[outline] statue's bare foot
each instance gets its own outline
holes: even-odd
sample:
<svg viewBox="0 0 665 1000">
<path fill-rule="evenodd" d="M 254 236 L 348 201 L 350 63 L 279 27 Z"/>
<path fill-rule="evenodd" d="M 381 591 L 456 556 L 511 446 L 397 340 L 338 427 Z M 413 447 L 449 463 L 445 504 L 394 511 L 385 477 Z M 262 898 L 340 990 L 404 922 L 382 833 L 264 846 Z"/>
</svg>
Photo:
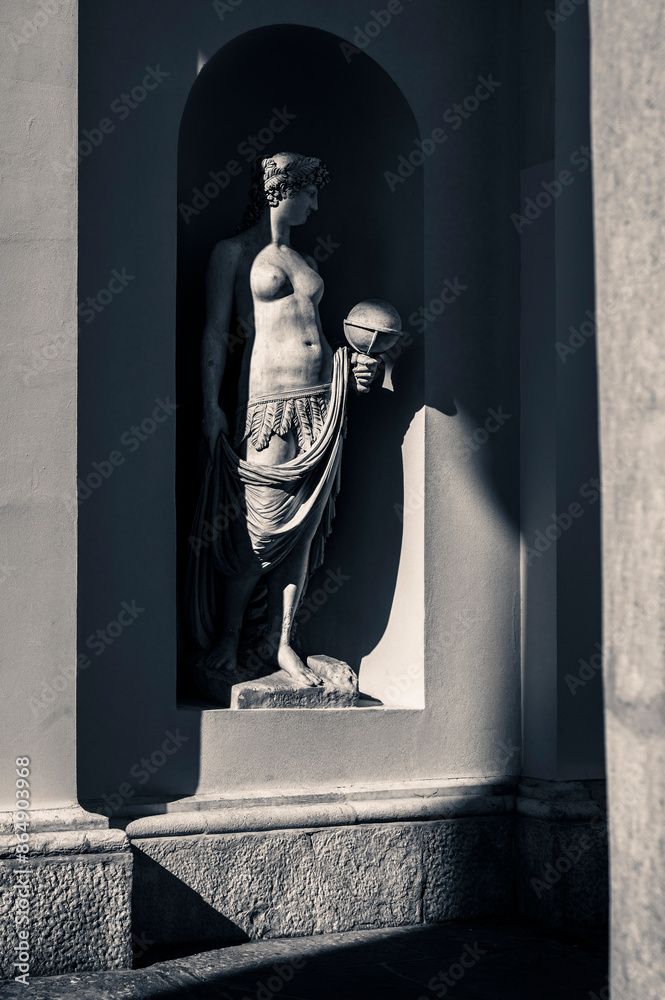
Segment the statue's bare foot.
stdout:
<svg viewBox="0 0 665 1000">
<path fill-rule="evenodd" d="M 237 655 L 238 633 L 229 631 L 221 636 L 212 648 L 205 652 L 199 659 L 199 667 L 207 676 L 234 684 L 239 680 L 239 672 L 236 661 Z"/>
<path fill-rule="evenodd" d="M 301 684 L 314 687 L 323 685 L 323 680 L 312 671 L 306 667 L 302 661 L 291 647 L 287 645 L 281 645 L 278 649 L 276 658 L 278 665 L 296 681 Z"/>
</svg>

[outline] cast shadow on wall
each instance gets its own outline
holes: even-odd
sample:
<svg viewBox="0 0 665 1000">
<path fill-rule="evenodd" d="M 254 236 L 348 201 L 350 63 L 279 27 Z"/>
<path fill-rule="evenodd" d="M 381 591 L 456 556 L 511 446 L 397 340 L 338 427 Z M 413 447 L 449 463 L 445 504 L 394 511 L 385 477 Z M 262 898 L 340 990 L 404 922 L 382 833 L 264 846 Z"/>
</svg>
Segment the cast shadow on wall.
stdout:
<svg viewBox="0 0 665 1000">
<path fill-rule="evenodd" d="M 356 303 L 367 298 L 385 298 L 397 307 L 404 322 L 423 302 L 423 172 L 417 172 L 396 196 L 384 180 L 384 172 L 419 135 L 413 113 L 398 87 L 376 62 L 362 53 L 348 61 L 337 37 L 321 30 L 283 24 L 251 31 L 225 46 L 205 65 L 191 91 L 180 126 L 178 162 L 177 397 L 178 401 L 176 494 L 178 538 L 179 647 L 181 661 L 189 650 L 182 622 L 184 579 L 190 530 L 201 479 L 201 403 L 199 352 L 205 316 L 204 280 L 208 260 L 215 243 L 234 234 L 247 204 L 251 167 L 256 156 L 288 151 L 321 157 L 328 167 L 332 181 L 320 193 L 318 212 L 293 233 L 295 249 L 314 255 L 326 286 L 320 309 L 323 331 L 333 347 L 343 341 L 342 320 Z M 392 391 L 376 382 L 368 396 L 350 397 L 342 473 L 342 487 L 324 565 L 311 580 L 310 593 L 331 577 L 336 590 L 330 601 L 301 626 L 300 637 L 308 648 L 342 658 L 357 669 L 363 656 L 375 647 L 386 627 L 391 609 L 402 541 L 402 525 L 396 511 L 403 502 L 402 441 L 414 415 L 423 405 L 423 340 L 417 334 L 395 362 Z M 242 322 L 234 334 L 220 398 L 230 418 L 233 414 L 243 335 Z M 181 666 L 179 696 L 189 694 Z"/>
</svg>

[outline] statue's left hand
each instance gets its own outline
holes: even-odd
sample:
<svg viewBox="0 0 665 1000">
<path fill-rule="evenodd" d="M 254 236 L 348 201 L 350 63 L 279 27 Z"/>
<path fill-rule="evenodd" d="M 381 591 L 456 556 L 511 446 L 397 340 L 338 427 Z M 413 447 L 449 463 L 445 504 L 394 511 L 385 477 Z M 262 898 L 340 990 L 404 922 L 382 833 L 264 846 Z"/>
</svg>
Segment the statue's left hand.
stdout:
<svg viewBox="0 0 665 1000">
<path fill-rule="evenodd" d="M 354 352 L 351 358 L 351 365 L 350 376 L 352 385 L 358 393 L 367 393 L 376 374 L 380 359 L 367 355 Z"/>
</svg>

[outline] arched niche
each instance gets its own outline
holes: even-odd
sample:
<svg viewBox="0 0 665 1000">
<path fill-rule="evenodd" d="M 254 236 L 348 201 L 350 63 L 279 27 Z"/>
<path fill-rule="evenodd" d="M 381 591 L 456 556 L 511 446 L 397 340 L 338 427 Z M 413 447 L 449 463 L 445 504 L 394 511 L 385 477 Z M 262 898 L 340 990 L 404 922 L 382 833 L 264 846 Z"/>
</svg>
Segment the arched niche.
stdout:
<svg viewBox="0 0 665 1000">
<path fill-rule="evenodd" d="M 188 537 L 200 479 L 200 395 L 199 350 L 205 315 L 204 278 L 213 245 L 237 231 L 247 200 L 253 158 L 285 150 L 320 156 L 330 169 L 331 181 L 321 194 L 319 211 L 293 234 L 296 249 L 316 255 L 326 287 L 320 310 L 324 331 L 333 346 L 342 339 L 342 319 L 356 302 L 369 297 L 387 298 L 406 319 L 423 302 L 423 172 L 415 170 L 396 198 L 386 175 L 402 155 L 414 149 L 419 133 L 413 112 L 397 85 L 379 64 L 329 32 L 298 25 L 274 25 L 249 31 L 222 47 L 202 68 L 190 92 L 181 121 L 178 148 L 177 366 L 177 501 L 180 608 Z M 308 595 L 318 595 L 309 615 L 301 615 L 300 636 L 308 652 L 324 652 L 345 660 L 360 672 L 360 688 L 385 704 L 422 705 L 422 617 L 395 599 L 403 551 L 404 437 L 422 403 L 422 346 L 417 337 L 395 364 L 392 391 L 375 385 L 368 397 L 351 398 L 337 516 L 323 566 L 311 580 Z M 222 392 L 232 416 L 239 349 L 232 351 Z M 180 692 L 188 696 L 182 663 L 187 646 L 183 627 L 180 631 Z M 363 668 L 374 655 L 370 682 L 364 683 Z M 422 575 L 412 586 L 422 593 Z"/>
</svg>

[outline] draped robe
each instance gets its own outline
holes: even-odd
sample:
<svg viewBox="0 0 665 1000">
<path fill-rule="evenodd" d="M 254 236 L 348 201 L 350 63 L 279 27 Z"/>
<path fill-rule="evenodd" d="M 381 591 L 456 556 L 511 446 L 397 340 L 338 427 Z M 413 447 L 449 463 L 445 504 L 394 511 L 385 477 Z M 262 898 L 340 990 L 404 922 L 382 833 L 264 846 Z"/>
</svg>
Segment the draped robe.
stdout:
<svg viewBox="0 0 665 1000">
<path fill-rule="evenodd" d="M 330 533 L 340 481 L 342 446 L 345 430 L 349 363 L 347 347 L 339 347 L 334 355 L 330 399 L 324 423 L 311 447 L 298 453 L 291 461 L 277 465 L 260 465 L 241 459 L 227 437 L 219 434 L 213 457 L 208 458 L 189 542 L 190 547 L 187 577 L 187 610 L 191 634 L 200 647 L 207 648 L 214 642 L 219 618 L 220 575 L 230 578 L 265 574 L 282 562 L 300 541 L 314 533 L 309 553 L 308 576 L 322 564 L 326 539 Z"/>
</svg>

